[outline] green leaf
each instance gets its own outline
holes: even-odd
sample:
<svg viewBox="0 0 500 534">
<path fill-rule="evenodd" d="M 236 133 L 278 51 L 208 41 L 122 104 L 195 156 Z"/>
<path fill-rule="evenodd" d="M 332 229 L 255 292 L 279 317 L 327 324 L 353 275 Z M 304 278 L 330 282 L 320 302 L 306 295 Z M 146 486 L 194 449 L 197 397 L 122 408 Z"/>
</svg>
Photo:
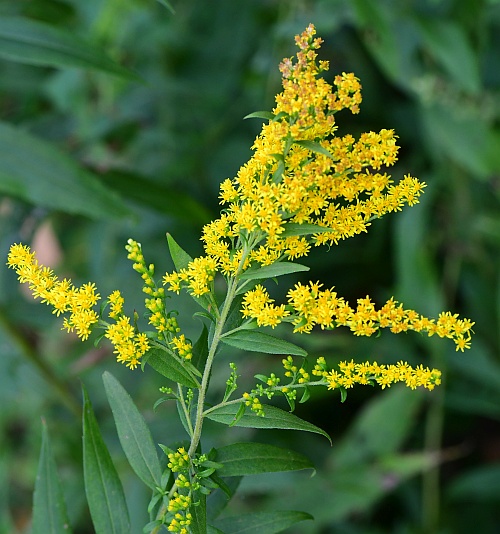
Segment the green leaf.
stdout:
<svg viewBox="0 0 500 534">
<path fill-rule="evenodd" d="M 169 249 L 176 271 L 179 271 L 188 267 L 189 263 L 193 261 L 190 255 L 181 248 L 169 233 L 167 233 L 167 240 Z M 207 310 L 209 310 L 211 306 L 211 303 L 209 299 L 206 295 L 202 295 L 198 297 L 191 295 L 194 300 L 201 306 Z"/>
<path fill-rule="evenodd" d="M 500 492 L 500 464 L 498 461 L 494 463 L 492 462 L 485 466 L 476 467 L 465 472 L 454 480 L 449 491 L 450 497 L 454 500 L 460 500 L 468 503 L 487 502 L 498 503 Z"/>
<path fill-rule="evenodd" d="M 304 420 L 289 412 L 284 411 L 274 406 L 263 404 L 264 417 L 257 415 L 248 408 L 235 425 L 239 427 L 271 429 L 274 428 L 305 431 L 319 434 L 324 436 L 331 442 L 330 438 L 326 432 L 320 428 Z M 234 403 L 234 404 L 223 406 L 212 411 L 206 414 L 206 417 L 216 422 L 229 425 L 233 420 L 240 407 L 240 403 Z"/>
<path fill-rule="evenodd" d="M 143 360 L 159 373 L 175 382 L 191 388 L 199 388 L 199 384 L 195 377 L 172 356 L 167 354 L 164 350 L 155 348 L 148 350 L 143 359 Z"/>
<path fill-rule="evenodd" d="M 252 330 L 241 330 L 230 334 L 221 338 L 221 341 L 228 345 L 247 351 L 274 354 L 286 355 L 307 356 L 307 352 L 300 347 L 284 340 L 259 332 Z"/>
<path fill-rule="evenodd" d="M 283 176 L 285 169 L 285 164 L 283 158 L 282 156 L 278 161 L 278 165 L 274 173 L 273 174 L 271 182 L 276 184 L 281 182 L 283 178 Z"/>
<path fill-rule="evenodd" d="M 207 509 L 207 520 L 212 523 L 222 512 L 228 505 L 232 497 L 236 492 L 243 478 L 244 477 L 229 477 L 224 480 L 225 489 L 221 484 L 221 491 L 216 491 L 210 496 L 209 505 Z M 214 479 L 218 480 L 216 474 Z"/>
<path fill-rule="evenodd" d="M 241 402 L 238 409 L 235 414 L 234 417 L 229 424 L 229 427 L 235 426 L 238 423 L 245 413 L 246 409 L 245 403 Z"/>
<path fill-rule="evenodd" d="M 192 521 L 190 527 L 190 532 L 193 534 L 206 534 L 207 530 L 207 518 L 206 499 L 206 495 L 200 491 L 193 491 L 193 505 L 189 508 L 192 515 Z"/>
<path fill-rule="evenodd" d="M 60 67 L 72 67 L 98 70 L 129 79 L 140 79 L 135 74 L 111 60 L 106 54 L 95 45 L 79 37 L 72 32 L 30 19 L 19 17 L 11 17 L 1 16 L 0 21 L 0 57 L 10 60 L 33 65 Z"/>
<path fill-rule="evenodd" d="M 280 276 L 295 273 L 295 272 L 310 271 L 309 267 L 303 265 L 290 262 L 279 262 L 271 265 L 258 268 L 252 268 L 241 274 L 239 278 L 248 280 L 257 279 L 266 279 Z"/>
<path fill-rule="evenodd" d="M 157 411 L 155 410 L 162 404 L 168 401 L 176 400 L 178 398 L 173 394 L 169 395 L 165 395 L 167 396 L 162 397 L 155 402 L 153 406 L 153 411 Z"/>
<path fill-rule="evenodd" d="M 243 321 L 243 317 L 241 312 L 243 296 L 242 293 L 234 298 L 231 304 L 225 323 L 225 329 L 227 332 L 232 331 L 237 329 L 241 326 Z M 210 326 L 213 327 L 212 336 L 215 329 L 214 324 Z M 220 309 L 222 310 L 222 305 Z M 210 338 L 210 343 L 212 340 Z"/>
<path fill-rule="evenodd" d="M 211 217 L 210 211 L 190 194 L 167 184 L 157 182 L 145 175 L 120 169 L 111 169 L 102 175 L 103 182 L 122 196 L 146 207 L 171 216 L 181 221 L 184 225 L 188 224 L 197 228 L 205 224 Z M 164 202 L 167 197 L 169 202 Z"/>
<path fill-rule="evenodd" d="M 390 79 L 399 81 L 402 68 L 402 59 L 404 48 L 398 40 L 398 33 L 396 29 L 404 28 L 407 24 L 405 20 L 400 16 L 398 19 L 399 26 L 395 26 L 393 19 L 397 17 L 398 12 L 392 6 L 379 3 L 375 3 L 371 0 L 353 0 L 353 12 L 357 20 L 359 27 L 363 29 L 364 36 L 369 53 L 373 55 L 379 64 Z"/>
<path fill-rule="evenodd" d="M 272 512 L 260 512 L 248 514 L 241 514 L 237 516 L 229 517 L 216 521 L 215 525 L 226 534 L 272 534 L 280 532 L 299 522 L 306 520 L 313 520 L 312 516 L 304 512 L 294 511 L 274 511 Z"/>
<path fill-rule="evenodd" d="M 54 459 L 52 454 L 46 422 L 42 419 L 42 444 L 34 492 L 33 503 L 32 534 L 71 534 L 71 529 L 69 525 L 63 493 L 59 480 Z"/>
<path fill-rule="evenodd" d="M 274 114 L 268 111 L 256 111 L 245 116 L 244 119 L 256 118 L 260 118 L 272 121 L 275 117 L 275 115 Z"/>
<path fill-rule="evenodd" d="M 190 426 L 189 426 L 186 413 L 185 413 L 183 404 L 178 400 L 176 402 L 176 406 L 179 418 L 183 427 L 186 432 L 187 435 L 190 436 L 192 435 L 192 425 L 190 429 Z"/>
<path fill-rule="evenodd" d="M 302 396 L 299 402 L 300 403 L 304 403 L 308 401 L 310 397 L 310 389 L 306 386 L 305 385 L 304 390 Z"/>
<path fill-rule="evenodd" d="M 481 88 L 481 78 L 478 58 L 463 27 L 457 23 L 432 17 L 421 17 L 416 19 L 428 53 L 437 59 L 448 73 L 456 86 L 472 94 L 477 94 Z"/>
<path fill-rule="evenodd" d="M 208 330 L 204 324 L 202 331 L 198 339 L 195 343 L 192 348 L 192 357 L 191 361 L 192 365 L 201 372 L 203 372 L 208 355 Z"/>
<path fill-rule="evenodd" d="M 309 140 L 295 140 L 294 143 L 313 152 L 326 156 L 333 160 L 335 160 L 334 156 L 326 149 L 319 143 Z"/>
<path fill-rule="evenodd" d="M 411 433 L 415 424 L 415 418 L 425 398 L 424 393 L 418 390 L 414 391 L 401 385 L 399 385 L 381 393 L 370 400 L 358 416 L 355 422 L 337 446 L 335 453 L 336 462 L 341 466 L 359 465 L 368 459 L 391 454 L 398 450 Z"/>
<path fill-rule="evenodd" d="M 217 476 L 228 477 L 257 474 L 261 473 L 289 471 L 315 468 L 308 458 L 301 454 L 290 450 L 270 445 L 258 443 L 235 443 L 218 449 L 216 458 L 217 462 L 223 463 L 223 467 L 217 470 Z"/>
<path fill-rule="evenodd" d="M 82 385 L 84 402 L 83 423 L 83 459 L 85 490 L 92 519 L 96 534 L 125 534 L 130 531 L 130 525 L 128 511 L 122 486 L 108 450 L 103 440 L 85 387 Z"/>
<path fill-rule="evenodd" d="M 329 232 L 333 232 L 334 230 L 330 228 L 321 226 L 320 225 L 310 224 L 286 223 L 284 226 L 285 230 L 280 235 L 281 238 L 286 237 L 324 233 Z"/>
<path fill-rule="evenodd" d="M 75 161 L 53 145 L 28 133 L 20 128 L 0 122 L 0 192 L 17 197 L 32 204 L 73 214 L 78 214 L 97 219 L 124 217 L 130 213 L 120 198 L 111 190 L 102 185 L 96 176 L 80 167 Z"/>
<path fill-rule="evenodd" d="M 108 372 L 103 372 L 103 380 L 108 400 L 111 407 L 121 445 L 132 468 L 139 478 L 148 486 L 153 489 L 160 484 L 162 472 L 158 457 L 151 434 L 142 415 L 138 410 L 131 397 L 114 376 Z"/>
<path fill-rule="evenodd" d="M 459 107 L 454 108 L 439 102 L 434 102 L 421 108 L 421 118 L 425 133 L 425 138 L 429 148 L 429 152 L 433 153 L 437 159 L 441 159 L 445 156 L 458 163 L 466 169 L 484 180 L 491 175 L 490 163 L 491 159 L 488 154 L 489 148 L 489 127 L 485 121 L 478 120 L 475 116 L 467 114 Z"/>
<path fill-rule="evenodd" d="M 192 257 L 186 252 L 181 248 L 171 235 L 172 234 L 167 233 L 167 241 L 169 249 L 170 254 L 176 270 L 179 271 L 188 267 L 189 263 L 193 261 Z"/>
</svg>

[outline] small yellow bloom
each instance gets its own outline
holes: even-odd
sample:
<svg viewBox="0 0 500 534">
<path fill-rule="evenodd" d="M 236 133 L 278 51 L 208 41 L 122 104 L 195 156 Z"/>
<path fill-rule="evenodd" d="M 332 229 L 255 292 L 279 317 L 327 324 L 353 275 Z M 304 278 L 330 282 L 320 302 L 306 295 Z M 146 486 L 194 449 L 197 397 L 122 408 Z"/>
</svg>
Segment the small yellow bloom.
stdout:
<svg viewBox="0 0 500 534">
<path fill-rule="evenodd" d="M 28 246 L 21 244 L 13 244 L 10 249 L 7 265 L 15 270 L 21 283 L 27 283 L 35 299 L 39 298 L 45 303 L 54 307 L 53 313 L 58 316 L 62 313 L 69 313 L 69 317 L 64 317 L 63 328 L 70 332 L 74 332 L 83 340 L 87 339 L 91 332 L 93 326 L 98 320 L 98 315 L 92 308 L 96 305 L 100 298 L 94 283 L 87 283 L 80 287 L 76 287 L 67 279 L 59 281 L 52 270 L 39 264 L 34 253 Z"/>
</svg>

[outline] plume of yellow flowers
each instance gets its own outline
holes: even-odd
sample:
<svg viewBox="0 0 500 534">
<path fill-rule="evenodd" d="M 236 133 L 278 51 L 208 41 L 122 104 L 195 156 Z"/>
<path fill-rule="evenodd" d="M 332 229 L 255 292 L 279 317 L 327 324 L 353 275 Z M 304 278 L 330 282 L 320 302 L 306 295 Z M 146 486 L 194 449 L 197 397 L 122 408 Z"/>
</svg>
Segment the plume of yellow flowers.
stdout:
<svg viewBox="0 0 500 534">
<path fill-rule="evenodd" d="M 322 40 L 315 37 L 314 25 L 310 25 L 296 40 L 299 49 L 296 62 L 286 58 L 280 66 L 283 79 L 283 90 L 276 98 L 276 106 L 253 145 L 254 155 L 242 166 L 234 179 L 227 179 L 220 185 L 221 204 L 225 206 L 221 217 L 204 226 L 202 238 L 206 255 L 196 259 L 185 269 L 164 276 L 164 281 L 173 292 L 186 286 L 193 295 L 208 293 L 216 270 L 225 275 L 237 275 L 254 265 L 269 266 L 284 259 L 292 260 L 309 254 L 311 245 L 332 244 L 366 231 L 372 220 L 390 212 L 401 210 L 402 206 L 416 204 L 425 184 L 408 175 L 395 185 L 388 174 L 380 171 L 382 166 L 392 166 L 396 160 L 398 149 L 394 130 L 364 133 L 357 141 L 350 134 L 337 138 L 335 114 L 343 108 L 357 114 L 361 100 L 361 85 L 353 74 L 343 74 L 335 78 L 333 86 L 317 75 L 328 69 L 328 62 L 315 60 Z"/>
<path fill-rule="evenodd" d="M 220 186 L 221 217 L 204 226 L 202 236 L 205 255 L 190 261 L 186 267 L 164 275 L 163 283 L 176 294 L 183 288 L 196 298 L 212 291 L 217 272 L 236 283 L 232 298 L 238 293 L 244 293 L 241 310 L 245 328 L 254 322 L 259 326 L 274 327 L 284 321 L 293 323 L 294 332 L 309 333 L 315 325 L 328 330 L 343 325 L 359 336 L 370 336 L 385 327 L 396 333 L 411 330 L 453 339 L 457 350 L 469 349 L 473 322 L 444 311 L 437 319 L 428 319 L 391 298 L 378 310 L 368 296 L 358 299 L 356 307 L 352 307 L 332 289 L 323 289 L 320 283 L 298 284 L 288 291 L 286 304 L 276 305 L 262 285 L 248 286 L 250 272 L 307 256 L 312 246 L 331 245 L 367 230 L 372 220 L 417 203 L 426 184 L 408 175 L 396 184 L 382 168 L 395 164 L 398 150 L 394 130 L 363 133 L 357 141 L 352 135 L 336 136 L 336 113 L 344 109 L 358 114 L 361 98 L 361 85 L 353 73 L 336 76 L 332 85 L 319 75 L 328 69 L 328 61 L 318 61 L 316 51 L 323 41 L 315 36 L 315 28 L 311 25 L 295 39 L 299 50 L 295 60 L 285 58 L 280 66 L 283 87 L 272 113 L 261 112 L 252 115 L 269 119 L 253 144 L 253 156 L 242 166 L 234 179 L 226 179 Z M 60 281 L 49 268 L 41 266 L 27 245 L 16 244 L 11 247 L 7 264 L 16 271 L 21 282 L 27 282 L 34 296 L 53 306 L 55 315 L 66 314 L 62 327 L 85 340 L 97 323 L 106 330 L 105 335 L 113 344 L 118 360 L 133 369 L 151 347 L 150 336 L 139 332 L 123 312 L 123 296 L 116 290 L 108 298 L 110 325 L 93 310 L 100 297 L 93 282 L 76 288 L 68 279 Z M 130 239 L 126 247 L 128 257 L 144 282 L 145 306 L 149 313 L 149 322 L 156 330 L 156 341 L 181 364 L 192 358 L 192 345 L 180 332 L 176 317 L 165 308 L 165 290 L 154 281 L 154 266 L 146 263 L 139 243 Z M 384 386 L 396 381 L 406 381 L 407 386 L 437 384 L 438 371 L 414 370 L 401 363 L 391 367 L 363 364 L 346 364 L 338 371 L 324 372 L 322 378 L 333 388 L 362 382 L 367 375 Z M 254 394 L 250 401 L 256 403 Z"/>
<path fill-rule="evenodd" d="M 87 339 L 91 332 L 92 326 L 98 322 L 98 314 L 92 309 L 100 298 L 93 283 L 84 284 L 80 287 L 75 287 L 68 278 L 60 281 L 50 268 L 45 267 L 39 264 L 34 254 L 27 245 L 15 244 L 11 247 L 8 257 L 8 266 L 15 269 L 21 283 L 27 283 L 35 299 L 40 298 L 42 302 L 53 306 L 53 313 L 57 315 L 69 313 L 69 317 L 64 318 L 64 328 L 69 332 L 75 332 L 83 340 Z"/>
<path fill-rule="evenodd" d="M 361 98 L 361 85 L 353 73 L 336 76 L 333 87 L 318 75 L 328 69 L 328 61 L 317 61 L 317 51 L 323 41 L 315 36 L 315 27 L 311 25 L 295 40 L 299 50 L 296 61 L 285 59 L 280 66 L 284 89 L 276 98 L 276 106 L 253 146 L 254 154 L 233 180 L 227 179 L 221 184 L 220 199 L 225 208 L 220 218 L 204 226 L 202 239 L 206 255 L 195 259 L 188 267 L 163 276 L 171 291 L 178 292 L 183 287 L 196 296 L 209 292 L 216 270 L 227 276 L 238 276 L 251 267 L 266 266 L 307 256 L 312 245 L 332 244 L 366 231 L 372 220 L 417 203 L 426 184 L 408 175 L 395 184 L 381 168 L 393 165 L 397 159 L 398 148 L 393 130 L 363 133 L 357 141 L 350 134 L 337 138 L 335 114 L 344 108 L 358 114 Z M 332 289 L 320 290 L 321 284 L 312 282 L 308 285 L 298 284 L 288 292 L 288 304 L 275 305 L 262 284 L 245 293 L 242 306 L 243 317 L 257 321 L 258 326 L 276 326 L 283 321 L 293 322 L 295 332 L 308 333 L 316 324 L 323 328 L 346 326 L 356 335 L 370 336 L 382 328 L 388 328 L 394 333 L 411 330 L 453 339 L 459 351 L 470 347 L 472 322 L 447 312 L 441 313 L 437 320 L 426 318 L 412 310 L 407 310 L 392 298 L 377 310 L 369 297 L 358 300 L 355 310 Z"/>
<path fill-rule="evenodd" d="M 107 298 L 110 305 L 109 318 L 116 320 L 115 324 L 109 324 L 99 319 L 97 312 L 93 309 L 100 299 L 94 283 L 88 283 L 76 288 L 68 278 L 60 281 L 52 270 L 39 264 L 34 252 L 27 246 L 22 244 L 13 244 L 10 249 L 7 265 L 16 271 L 20 282 L 28 284 L 34 298 L 40 298 L 43 303 L 53 306 L 53 314 L 70 314 L 64 318 L 63 328 L 70 332 L 75 332 L 80 339 L 86 340 L 97 323 L 106 329 L 105 336 L 112 342 L 118 360 L 133 369 L 139 364 L 140 359 L 149 348 L 149 343 L 145 334 L 137 332 L 136 328 L 130 324 L 130 319 L 122 313 L 124 300 L 119 291 L 115 291 Z"/>
</svg>

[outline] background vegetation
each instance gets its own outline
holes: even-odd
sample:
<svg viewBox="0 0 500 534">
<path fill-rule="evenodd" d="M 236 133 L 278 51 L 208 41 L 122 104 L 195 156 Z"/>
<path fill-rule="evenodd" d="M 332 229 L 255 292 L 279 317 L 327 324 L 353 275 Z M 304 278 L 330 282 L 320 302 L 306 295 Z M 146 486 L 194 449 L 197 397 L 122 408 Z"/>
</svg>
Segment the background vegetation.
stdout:
<svg viewBox="0 0 500 534">
<path fill-rule="evenodd" d="M 78 283 L 95 280 L 102 295 L 123 288 L 129 305 L 142 313 L 141 285 L 125 256 L 124 246 L 128 237 L 141 241 L 147 258 L 161 272 L 170 268 L 165 239 L 166 230 L 194 256 L 201 252 L 200 227 L 218 213 L 218 184 L 247 160 L 260 121 L 242 121 L 249 112 L 272 108 L 274 95 L 280 90 L 279 60 L 295 53 L 293 37 L 313 21 L 325 41 L 320 58 L 331 60 L 331 74 L 354 71 L 364 86 L 360 116 L 339 115 L 341 133 L 395 128 L 400 138 L 401 156 L 393 177 L 410 172 L 429 184 L 420 205 L 374 223 L 369 234 L 312 255 L 312 275 L 352 301 L 369 293 L 380 302 L 392 295 L 422 313 L 433 315 L 448 308 L 477 322 L 471 351 L 455 354 L 453 344 L 412 334 L 395 336 L 385 332 L 379 339 L 354 339 L 347 331 L 320 332 L 297 339 L 311 354 L 333 361 L 350 357 L 392 363 L 400 359 L 442 368 L 445 384 L 430 394 L 395 388 L 383 392 L 357 388 L 342 405 L 337 395 L 318 393 L 296 413 L 327 430 L 335 445 L 316 435 L 265 432 L 258 440 L 290 446 L 311 457 L 319 472 L 248 478 L 230 510 L 298 509 L 312 513 L 317 520 L 292 531 L 337 534 L 498 532 L 500 497 L 500 3 L 495 0 L 253 0 L 248 2 L 171 0 L 175 13 L 155 0 L 0 0 L 0 256 L 5 258 L 10 244 L 21 241 L 36 247 L 41 259 Z M 127 466 L 118 444 L 100 376 L 108 369 L 126 385 L 152 424 L 156 440 L 164 443 L 183 438 L 174 408 L 163 404 L 155 415 L 151 409 L 162 383 L 151 373 L 131 372 L 115 363 L 107 345 L 83 344 L 60 331 L 60 322 L 45 308 L 25 296 L 6 267 L 0 270 L 0 406 L 0 533 L 27 533 L 43 416 L 48 423 L 75 533 L 91 533 L 83 493 L 80 427 L 80 380 L 85 383 L 125 483 L 135 533 L 141 530 L 149 497 Z M 280 367 L 274 360 L 231 354 L 251 384 L 254 373 Z M 249 438 L 254 430 L 232 429 L 224 433 L 214 424 L 207 427 L 206 446 Z M 194 310 L 190 299 L 178 298 L 171 303 L 188 319 Z M 72 41 L 79 37 L 95 49 L 90 56 Z M 62 40 L 56 50 L 44 47 L 48 35 Z M 200 325 L 194 321 L 186 324 L 195 337 Z"/>
</svg>

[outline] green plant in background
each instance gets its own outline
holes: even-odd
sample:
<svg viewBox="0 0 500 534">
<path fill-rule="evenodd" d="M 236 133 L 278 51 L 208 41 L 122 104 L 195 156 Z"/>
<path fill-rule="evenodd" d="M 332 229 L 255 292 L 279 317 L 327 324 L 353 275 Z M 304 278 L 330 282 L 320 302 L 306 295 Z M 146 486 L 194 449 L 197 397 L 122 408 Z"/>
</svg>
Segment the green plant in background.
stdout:
<svg viewBox="0 0 500 534">
<path fill-rule="evenodd" d="M 332 289 L 323 289 L 320 282 L 298 283 L 288 291 L 286 303 L 276 304 L 265 284 L 281 276 L 309 270 L 294 260 L 308 255 L 312 246 L 332 245 L 366 231 L 374 219 L 417 203 L 425 185 L 409 175 L 395 183 L 383 169 L 394 164 L 397 158 L 396 134 L 391 130 L 365 133 L 356 140 L 351 134 L 337 136 L 336 112 L 346 109 L 358 114 L 362 88 L 354 74 L 337 75 L 332 86 L 320 75 L 328 69 L 328 62 L 316 60 L 321 39 L 315 37 L 315 28 L 311 25 L 295 39 L 299 50 L 295 61 L 286 58 L 280 66 L 284 86 L 272 113 L 258 112 L 248 116 L 267 120 L 253 146 L 254 154 L 233 179 L 224 181 L 220 188 L 221 217 L 204 226 L 202 239 L 206 255 L 192 259 L 169 234 L 166 241 L 176 270 L 163 276 L 163 285 L 171 292 L 187 291 L 202 308 L 197 314 L 205 324 L 198 340 L 193 343 L 182 331 L 177 320 L 178 312 L 169 308 L 168 294 L 155 278 L 155 266 L 146 262 L 139 243 L 130 239 L 127 246 L 128 257 L 144 282 L 146 317 L 154 330 L 143 330 L 137 312 L 131 318 L 125 314 L 122 294 L 116 289 L 95 312 L 100 297 L 93 282 L 77 287 L 40 264 L 27 245 L 12 245 L 7 264 L 16 270 L 20 281 L 29 285 L 34 297 L 52 306 L 56 315 L 64 314 L 63 328 L 86 340 L 94 329 L 104 329 L 102 336 L 111 341 L 118 360 L 132 369 L 149 365 L 172 383 L 160 389 L 163 395 L 156 404 L 175 400 L 187 438 L 185 443 L 161 445 L 165 459 L 159 459 L 148 427 L 127 392 L 111 374 L 105 372 L 103 380 L 123 450 L 136 474 L 154 492 L 148 509 L 151 519 L 144 532 L 237 532 L 246 527 L 259 532 L 277 532 L 311 516 L 302 512 L 255 513 L 235 518 L 217 519 L 222 507 L 211 510 L 206 497 L 217 492 L 229 499 L 238 487 L 229 480 L 249 474 L 312 468 L 310 461 L 300 453 L 260 443 L 238 443 L 205 451 L 202 446 L 203 426 L 206 418 L 229 426 L 292 429 L 327 435 L 323 430 L 293 414 L 296 402 L 306 402 L 315 386 L 339 391 L 344 402 L 347 390 L 357 384 L 386 387 L 400 381 L 412 389 L 422 387 L 431 390 L 441 382 L 441 371 L 400 361 L 396 364 L 344 361 L 333 367 L 321 356 L 310 362 L 305 349 L 261 330 L 290 322 L 294 333 L 310 333 L 315 325 L 328 330 L 343 326 L 357 336 L 371 336 L 386 328 L 395 333 L 412 331 L 451 339 L 459 351 L 470 347 L 472 322 L 445 311 L 434 320 L 404 307 L 393 298 L 377 309 L 369 296 L 359 299 L 354 307 Z M 127 507 L 116 471 L 100 433 L 88 396 L 84 388 L 83 432 L 85 489 L 96 532 L 125 532 L 129 530 Z M 35 497 L 34 531 L 50 523 L 54 533 L 68 524 L 45 432 Z M 241 391 L 237 366 L 226 354 L 232 348 L 280 356 L 284 370 L 256 374 L 257 385 L 249 391 Z M 229 367 L 225 391 L 221 398 L 215 398 L 210 387 L 214 365 Z M 263 401 L 282 395 L 291 409 L 287 412 Z"/>
</svg>

